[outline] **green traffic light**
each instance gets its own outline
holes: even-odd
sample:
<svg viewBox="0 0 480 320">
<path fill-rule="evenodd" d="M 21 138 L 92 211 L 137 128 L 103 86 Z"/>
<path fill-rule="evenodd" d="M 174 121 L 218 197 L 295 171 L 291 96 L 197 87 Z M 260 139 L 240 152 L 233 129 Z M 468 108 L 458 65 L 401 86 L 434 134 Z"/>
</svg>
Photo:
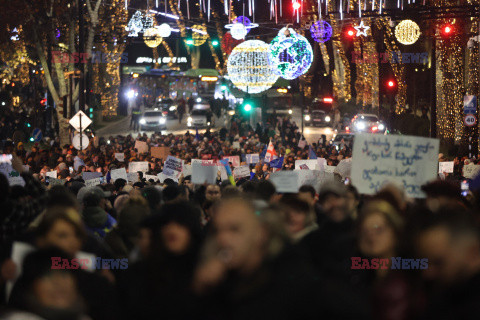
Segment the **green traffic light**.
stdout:
<svg viewBox="0 0 480 320">
<path fill-rule="evenodd" d="M 34 138 L 32 136 L 29 140 L 30 142 L 34 142 Z"/>
<path fill-rule="evenodd" d="M 226 85 L 222 85 L 221 88 L 222 91 L 226 91 L 227 90 L 227 86 Z"/>
<path fill-rule="evenodd" d="M 191 39 L 187 39 L 186 42 L 187 45 L 193 45 L 194 43 L 195 42 Z"/>
<path fill-rule="evenodd" d="M 26 123 L 26 125 L 29 129 L 31 126 L 31 124 L 30 123 Z"/>
<path fill-rule="evenodd" d="M 248 112 L 251 111 L 252 107 L 251 104 L 248 103 L 244 105 L 244 110 Z"/>
<path fill-rule="evenodd" d="M 89 112 L 92 113 L 93 112 L 93 108 L 89 108 Z"/>
<path fill-rule="evenodd" d="M 213 46 L 218 46 L 219 44 L 220 43 L 216 40 L 213 40 L 212 43 Z"/>
</svg>

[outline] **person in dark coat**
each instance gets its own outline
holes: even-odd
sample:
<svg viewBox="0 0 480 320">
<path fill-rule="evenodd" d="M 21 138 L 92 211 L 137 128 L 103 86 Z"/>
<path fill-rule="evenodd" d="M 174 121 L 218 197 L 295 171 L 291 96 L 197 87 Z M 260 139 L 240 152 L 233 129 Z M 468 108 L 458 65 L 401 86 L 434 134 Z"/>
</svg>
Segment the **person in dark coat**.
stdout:
<svg viewBox="0 0 480 320">
<path fill-rule="evenodd" d="M 154 219 L 149 219 L 152 232 L 150 248 L 148 256 L 130 267 L 125 276 L 120 279 L 118 286 L 124 319 L 151 319 L 159 317 L 163 319 L 193 319 L 199 309 L 191 288 L 192 279 L 203 237 L 200 219 L 200 211 L 186 202 L 164 205 Z"/>
</svg>

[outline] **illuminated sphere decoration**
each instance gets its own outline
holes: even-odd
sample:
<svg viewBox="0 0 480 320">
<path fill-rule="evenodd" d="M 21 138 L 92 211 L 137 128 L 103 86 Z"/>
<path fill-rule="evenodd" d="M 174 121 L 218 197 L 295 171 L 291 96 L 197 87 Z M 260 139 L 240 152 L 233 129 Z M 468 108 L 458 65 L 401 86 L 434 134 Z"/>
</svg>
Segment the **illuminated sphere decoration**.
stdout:
<svg viewBox="0 0 480 320">
<path fill-rule="evenodd" d="M 233 38 L 237 40 L 239 40 L 244 39 L 248 32 L 246 27 L 243 24 L 239 23 L 235 23 L 230 30 L 230 32 Z"/>
<path fill-rule="evenodd" d="M 307 39 L 290 28 L 288 29 L 282 28 L 277 37 L 274 38 L 270 44 L 269 49 L 269 61 L 273 68 L 276 74 L 287 80 L 292 80 L 306 73 L 312 64 L 313 58 L 313 51 L 311 46 Z"/>
<path fill-rule="evenodd" d="M 228 59 L 227 68 L 229 78 L 236 87 L 241 90 L 248 93 L 253 94 L 259 93 L 267 90 L 277 81 L 278 76 L 270 65 L 268 59 L 269 47 L 267 43 L 259 40 L 249 40 L 240 44 L 233 49 Z"/>
<path fill-rule="evenodd" d="M 395 35 L 398 42 L 405 45 L 410 45 L 415 43 L 419 38 L 421 33 L 418 24 L 411 20 L 403 20 L 396 26 L 395 31 Z"/>
<path fill-rule="evenodd" d="M 157 47 L 162 43 L 163 39 L 160 35 L 159 29 L 155 28 L 148 28 L 150 29 L 145 30 L 143 37 L 146 45 L 151 48 L 155 48 Z"/>
<path fill-rule="evenodd" d="M 193 45 L 196 46 L 200 46 L 205 43 L 208 36 L 206 26 L 202 25 L 194 25 L 192 28 L 192 33 Z"/>
<path fill-rule="evenodd" d="M 159 31 L 159 35 L 163 38 L 168 38 L 171 34 L 172 31 L 170 25 L 169 25 L 166 23 L 162 23 L 160 26 L 156 27 Z"/>
<path fill-rule="evenodd" d="M 333 31 L 332 27 L 331 26 L 328 22 L 324 21 L 315 21 L 310 28 L 311 35 L 312 37 L 316 42 L 323 43 L 327 41 L 332 37 Z"/>
</svg>

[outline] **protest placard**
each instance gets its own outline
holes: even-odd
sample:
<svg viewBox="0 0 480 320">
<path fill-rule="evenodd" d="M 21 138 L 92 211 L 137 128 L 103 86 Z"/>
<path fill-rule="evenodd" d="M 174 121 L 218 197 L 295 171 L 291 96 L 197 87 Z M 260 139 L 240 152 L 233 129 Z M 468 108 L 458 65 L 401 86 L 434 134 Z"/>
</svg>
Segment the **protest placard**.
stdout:
<svg viewBox="0 0 480 320">
<path fill-rule="evenodd" d="M 125 168 L 121 168 L 119 169 L 114 169 L 110 171 L 110 175 L 111 179 L 113 182 L 117 180 L 118 179 L 123 179 L 126 181 L 128 181 L 127 173 Z"/>
<path fill-rule="evenodd" d="M 57 171 L 55 170 L 51 171 L 45 173 L 46 177 L 55 178 L 56 180 L 57 176 Z"/>
<path fill-rule="evenodd" d="M 298 186 L 300 187 L 304 185 L 308 185 L 314 187 L 317 193 L 319 193 L 320 187 L 321 178 L 324 173 L 318 170 L 299 170 L 298 173 L 299 181 Z"/>
<path fill-rule="evenodd" d="M 469 165 L 465 165 L 463 168 L 463 176 L 468 179 L 473 179 L 479 174 L 480 170 L 480 165 L 470 164 Z"/>
<path fill-rule="evenodd" d="M 66 179 L 49 178 L 49 186 L 52 187 L 50 186 L 60 185 L 64 185 L 66 183 Z"/>
<path fill-rule="evenodd" d="M 221 159 L 228 159 L 228 162 L 232 163 L 233 167 L 237 167 L 240 166 L 240 157 L 238 156 L 227 156 L 229 157 L 224 157 Z"/>
<path fill-rule="evenodd" d="M 450 162 L 439 162 L 439 169 L 438 173 L 453 173 L 454 171 L 454 162 L 452 161 Z"/>
<path fill-rule="evenodd" d="M 165 160 L 170 154 L 170 148 L 168 147 L 152 147 L 151 150 L 151 156 L 158 159 L 162 159 Z"/>
<path fill-rule="evenodd" d="M 157 175 L 158 178 L 160 183 L 164 183 L 164 182 L 166 179 L 170 179 L 177 183 L 178 183 L 178 178 L 174 176 L 167 176 L 162 173 L 162 172 Z"/>
<path fill-rule="evenodd" d="M 220 163 L 218 163 L 217 169 L 218 167 L 218 172 L 220 172 L 220 177 L 221 181 L 225 181 L 228 180 L 228 176 L 225 166 Z"/>
<path fill-rule="evenodd" d="M 192 165 L 184 164 L 183 169 L 183 171 L 182 172 L 184 177 L 191 176 L 192 172 Z"/>
<path fill-rule="evenodd" d="M 241 166 L 234 168 L 233 175 L 234 173 L 235 178 L 250 177 L 250 171 L 249 166 L 245 165 L 243 166 Z"/>
<path fill-rule="evenodd" d="M 333 174 L 335 172 L 336 166 L 332 166 L 326 165 L 325 164 L 324 171 L 328 173 L 332 173 Z"/>
<path fill-rule="evenodd" d="M 239 141 L 234 141 L 232 145 L 232 148 L 235 149 L 240 149 L 240 145 Z"/>
<path fill-rule="evenodd" d="M 82 177 L 85 181 L 88 180 L 98 178 L 102 176 L 102 173 L 100 172 L 82 172 Z"/>
<path fill-rule="evenodd" d="M 144 153 L 148 153 L 148 146 L 146 142 L 138 140 L 136 140 L 134 148 L 137 149 L 138 153 L 142 154 Z"/>
<path fill-rule="evenodd" d="M 325 171 L 325 168 L 327 165 L 326 159 L 322 158 L 317 158 L 317 169 L 320 171 Z"/>
<path fill-rule="evenodd" d="M 85 183 L 86 187 L 93 187 L 101 184 L 101 179 L 99 176 L 98 178 L 88 179 L 90 180 L 85 180 Z"/>
<path fill-rule="evenodd" d="M 255 154 L 246 154 L 246 160 L 247 164 L 255 164 L 259 162 L 260 161 L 259 158 L 259 154 L 257 153 Z"/>
<path fill-rule="evenodd" d="M 345 160 L 341 160 L 334 170 L 334 173 L 338 173 L 343 178 L 350 177 L 351 173 L 351 159 L 343 159 Z"/>
<path fill-rule="evenodd" d="M 139 176 L 138 172 L 128 172 L 127 175 L 127 181 L 130 183 L 134 183 L 139 181 Z"/>
<path fill-rule="evenodd" d="M 310 170 L 310 169 L 307 164 L 303 164 L 301 165 L 300 165 L 299 169 L 302 170 Z"/>
<path fill-rule="evenodd" d="M 352 172 L 351 176 L 353 185 L 357 187 L 361 193 L 368 194 L 374 194 L 388 182 L 395 182 L 403 187 L 407 196 L 418 198 L 424 196 L 421 190 L 421 186 L 431 180 L 436 179 L 437 175 L 438 161 L 439 140 L 434 139 L 410 136 L 362 134 L 363 135 L 356 135 L 353 149 Z"/>
<path fill-rule="evenodd" d="M 148 174 L 144 175 L 144 176 L 147 181 L 152 180 L 155 182 L 159 181 L 159 180 L 158 176 L 154 175 L 146 175 Z"/>
<path fill-rule="evenodd" d="M 124 162 L 125 156 L 125 154 L 123 153 L 115 153 L 115 159 L 119 161 L 120 162 Z"/>
<path fill-rule="evenodd" d="M 205 182 L 211 184 L 215 184 L 216 182 L 217 173 L 218 171 L 217 166 L 204 166 L 197 162 L 192 164 L 192 183 L 197 184 L 204 184 Z"/>
<path fill-rule="evenodd" d="M 303 149 L 304 149 L 307 144 L 306 140 L 300 140 L 298 144 L 298 148 Z"/>
<path fill-rule="evenodd" d="M 136 172 L 148 172 L 149 170 L 149 163 L 145 161 L 140 162 L 140 161 L 138 162 L 130 162 L 129 165 L 129 170 L 127 170 L 131 173 Z"/>
<path fill-rule="evenodd" d="M 164 175 L 169 176 L 173 176 L 177 177 L 181 174 L 183 165 L 183 161 L 180 159 L 172 156 L 168 156 L 166 161 L 165 162 L 163 171 Z"/>
<path fill-rule="evenodd" d="M 10 164 L 6 162 L 2 162 L 1 164 L 0 162 L 0 173 L 4 174 L 7 178 L 10 186 L 16 185 L 25 186 L 25 182 L 23 178 L 21 177 L 20 173 L 13 169 L 13 168 Z"/>
<path fill-rule="evenodd" d="M 270 180 L 274 185 L 276 189 L 277 193 L 297 193 L 299 188 L 299 171 L 278 171 L 270 174 Z"/>
<path fill-rule="evenodd" d="M 295 160 L 295 170 L 303 170 L 299 167 L 305 164 L 308 168 L 310 170 L 319 170 L 318 165 L 318 159 L 313 159 L 309 160 Z"/>
</svg>

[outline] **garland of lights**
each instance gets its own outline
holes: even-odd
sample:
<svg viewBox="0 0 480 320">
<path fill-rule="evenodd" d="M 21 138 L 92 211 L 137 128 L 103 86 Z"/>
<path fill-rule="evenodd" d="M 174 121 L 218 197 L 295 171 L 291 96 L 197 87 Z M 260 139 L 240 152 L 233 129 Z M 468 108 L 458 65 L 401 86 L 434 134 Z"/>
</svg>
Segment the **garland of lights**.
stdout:
<svg viewBox="0 0 480 320">
<path fill-rule="evenodd" d="M 155 48 L 159 46 L 162 43 L 163 39 L 160 35 L 160 33 L 159 29 L 155 28 L 150 28 L 144 31 L 144 41 L 147 46 L 151 48 Z"/>
<path fill-rule="evenodd" d="M 128 36 L 131 37 L 138 37 L 138 34 L 144 32 L 148 29 L 153 27 L 154 25 L 154 20 L 153 16 L 146 14 L 145 15 L 140 11 L 136 11 L 128 23 L 126 29 L 129 32 Z"/>
<path fill-rule="evenodd" d="M 402 20 L 395 28 L 395 36 L 398 42 L 405 45 L 410 45 L 415 43 L 419 38 L 421 33 L 418 24 L 411 20 Z"/>
<path fill-rule="evenodd" d="M 270 44 L 269 61 L 277 74 L 285 79 L 290 80 L 297 78 L 307 72 L 311 65 L 313 60 L 313 51 L 311 46 L 307 39 L 290 28 L 282 28 L 277 37 L 274 38 Z"/>
<path fill-rule="evenodd" d="M 277 81 L 278 77 L 274 72 L 272 67 L 270 66 L 268 58 L 269 46 L 265 42 L 258 40 L 250 40 L 242 43 L 234 48 L 228 59 L 227 68 L 229 78 L 237 88 L 245 92 L 253 94 L 262 92 L 268 89 Z"/>
</svg>

